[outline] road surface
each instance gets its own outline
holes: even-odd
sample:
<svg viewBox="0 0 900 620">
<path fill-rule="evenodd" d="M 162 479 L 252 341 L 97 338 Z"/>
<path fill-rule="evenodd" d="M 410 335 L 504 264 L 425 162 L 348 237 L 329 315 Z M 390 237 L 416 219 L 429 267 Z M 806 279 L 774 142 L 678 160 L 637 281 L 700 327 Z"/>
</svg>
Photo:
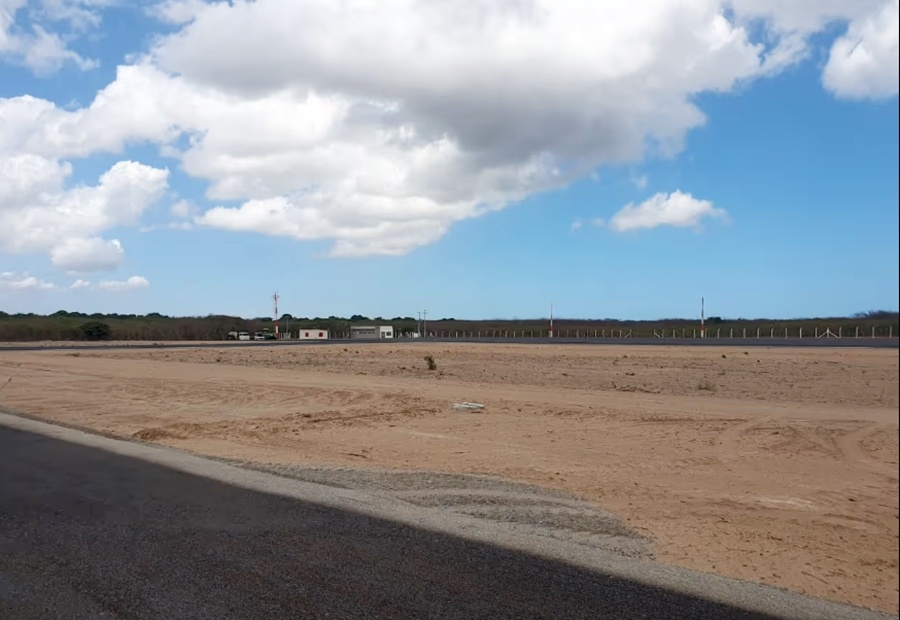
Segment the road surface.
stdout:
<svg viewBox="0 0 900 620">
<path fill-rule="evenodd" d="M 809 598 L 776 589 L 658 565 L 549 539 L 530 540 L 498 524 L 410 505 L 372 494 L 295 480 L 250 470 L 164 448 L 120 441 L 0 413 L 0 619 L 30 620 L 144 619 L 148 620 L 449 619 L 455 620 L 643 618 L 770 620 L 775 618 L 864 620 L 894 617 Z"/>
</svg>

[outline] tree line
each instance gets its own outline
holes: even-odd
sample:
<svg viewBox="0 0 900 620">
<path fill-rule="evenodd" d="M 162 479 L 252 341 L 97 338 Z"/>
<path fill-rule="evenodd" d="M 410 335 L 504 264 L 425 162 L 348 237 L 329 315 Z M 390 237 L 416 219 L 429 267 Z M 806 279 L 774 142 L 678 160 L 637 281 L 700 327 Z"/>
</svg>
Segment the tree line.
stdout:
<svg viewBox="0 0 900 620">
<path fill-rule="evenodd" d="M 49 315 L 27 313 L 11 314 L 0 311 L 0 341 L 15 342 L 50 340 L 133 340 L 156 341 L 191 340 L 225 340 L 229 331 L 273 331 L 276 321 L 270 317 L 243 318 L 224 315 L 212 315 L 201 317 L 176 317 L 153 312 L 145 315 L 68 312 L 61 310 Z M 757 330 L 766 335 L 773 331 L 780 335 L 787 329 L 792 335 L 802 328 L 806 334 L 842 329 L 846 335 L 858 328 L 868 335 L 874 328 L 879 335 L 900 334 L 897 311 L 869 311 L 846 317 L 792 319 L 788 320 L 707 318 L 707 330 L 718 329 L 723 334 L 746 331 L 754 336 Z M 556 334 L 585 334 L 618 332 L 631 333 L 635 337 L 652 337 L 655 332 L 682 333 L 699 329 L 699 319 L 670 318 L 653 321 L 607 319 L 554 319 Z M 351 325 L 391 325 L 397 334 L 418 332 L 424 327 L 416 317 L 369 317 L 357 314 L 346 317 L 296 317 L 285 313 L 277 320 L 280 332 L 292 332 L 307 329 L 324 329 L 334 335 L 347 334 Z M 528 335 L 547 334 L 549 319 L 467 321 L 453 318 L 427 320 L 427 331 L 436 335 L 469 334 L 493 335 L 510 332 Z"/>
</svg>

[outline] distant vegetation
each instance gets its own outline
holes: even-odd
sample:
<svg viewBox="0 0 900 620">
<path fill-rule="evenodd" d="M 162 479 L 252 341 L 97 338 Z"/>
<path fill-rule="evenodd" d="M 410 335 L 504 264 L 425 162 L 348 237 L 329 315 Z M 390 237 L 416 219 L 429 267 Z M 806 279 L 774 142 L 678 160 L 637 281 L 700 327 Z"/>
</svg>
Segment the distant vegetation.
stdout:
<svg viewBox="0 0 900 620">
<path fill-rule="evenodd" d="M 274 319 L 263 317 L 249 319 L 219 315 L 200 317 L 170 317 L 156 312 L 145 315 L 85 313 L 60 311 L 48 316 L 32 314 L 10 314 L 0 311 L 0 341 L 83 340 L 224 340 L 229 331 L 274 331 Z M 736 319 L 709 317 L 706 322 L 708 335 L 735 336 L 756 336 L 758 330 L 762 336 L 797 336 L 802 328 L 804 336 L 822 335 L 829 329 L 836 335 L 853 336 L 858 328 L 861 336 L 899 335 L 897 311 L 864 311 L 851 317 L 816 318 L 783 320 L 765 319 Z M 554 319 L 554 328 L 558 336 L 606 336 L 619 335 L 645 338 L 660 335 L 692 336 L 699 331 L 699 319 L 664 319 L 653 321 L 634 321 L 611 319 Z M 487 337 L 548 335 L 548 319 L 467 321 L 445 318 L 427 321 L 428 332 L 437 336 L 462 335 Z M 416 333 L 420 326 L 414 317 L 372 318 L 360 315 L 348 317 L 294 317 L 285 313 L 278 322 L 280 332 L 296 332 L 303 329 L 328 329 L 333 337 L 346 336 L 351 325 L 379 324 L 392 325 L 398 335 Z"/>
</svg>

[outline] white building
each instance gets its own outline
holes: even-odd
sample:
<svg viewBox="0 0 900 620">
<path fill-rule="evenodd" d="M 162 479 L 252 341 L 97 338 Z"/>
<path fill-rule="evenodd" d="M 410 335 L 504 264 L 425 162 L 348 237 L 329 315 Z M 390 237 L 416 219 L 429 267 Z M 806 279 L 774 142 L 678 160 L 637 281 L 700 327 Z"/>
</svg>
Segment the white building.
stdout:
<svg viewBox="0 0 900 620">
<path fill-rule="evenodd" d="M 376 340 L 385 339 L 394 339 L 394 332 L 392 326 L 350 326 L 350 339 L 372 339 Z"/>
<path fill-rule="evenodd" d="M 323 340 L 329 338 L 328 331 L 320 329 L 303 329 L 298 332 L 297 339 L 302 340 Z"/>
</svg>

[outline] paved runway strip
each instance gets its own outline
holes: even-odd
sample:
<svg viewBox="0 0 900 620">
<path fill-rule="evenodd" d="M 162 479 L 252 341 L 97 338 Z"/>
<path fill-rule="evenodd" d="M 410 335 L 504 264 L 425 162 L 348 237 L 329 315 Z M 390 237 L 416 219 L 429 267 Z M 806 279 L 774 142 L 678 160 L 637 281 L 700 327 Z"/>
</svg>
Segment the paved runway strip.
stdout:
<svg viewBox="0 0 900 620">
<path fill-rule="evenodd" d="M 246 469 L 168 449 L 120 441 L 0 413 L 0 618 L 33 619 L 289 619 L 310 618 L 584 619 L 613 618 L 868 619 L 896 617 L 801 596 L 773 588 L 663 566 L 566 541 L 529 536 L 526 528 L 400 502 L 388 496 L 307 482 Z"/>
</svg>

